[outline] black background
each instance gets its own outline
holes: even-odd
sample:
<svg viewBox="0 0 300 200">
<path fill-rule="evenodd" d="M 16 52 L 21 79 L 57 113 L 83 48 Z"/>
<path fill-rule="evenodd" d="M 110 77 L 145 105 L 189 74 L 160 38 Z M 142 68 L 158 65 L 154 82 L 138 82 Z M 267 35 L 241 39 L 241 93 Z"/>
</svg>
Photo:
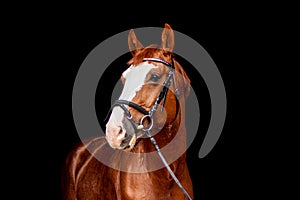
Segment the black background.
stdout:
<svg viewBox="0 0 300 200">
<path fill-rule="evenodd" d="M 210 104 L 206 89 L 197 91 L 205 96 L 202 103 L 205 118 L 203 120 L 196 139 L 188 150 L 188 161 L 195 192 L 195 199 L 207 200 L 212 199 L 240 199 L 269 197 L 280 192 L 276 188 L 280 175 L 274 175 L 272 169 L 282 163 L 284 158 L 280 156 L 280 152 L 272 142 L 275 135 L 269 128 L 275 122 L 269 123 L 267 115 L 272 108 L 268 97 L 274 92 L 270 82 L 271 76 L 265 76 L 269 66 L 265 59 L 268 55 L 265 50 L 269 43 L 269 29 L 276 20 L 264 15 L 264 9 L 239 9 L 228 12 L 218 12 L 211 7 L 201 7 L 191 5 L 187 8 L 179 6 L 175 9 L 168 9 L 154 6 L 150 10 L 142 6 L 138 9 L 131 8 L 120 12 L 114 7 L 100 6 L 93 10 L 89 8 L 74 9 L 67 7 L 62 8 L 58 6 L 50 7 L 45 6 L 31 12 L 25 12 L 9 22 L 6 30 L 13 29 L 13 33 L 8 35 L 13 37 L 8 53 L 12 55 L 11 64 L 21 61 L 22 65 L 18 64 L 18 74 L 13 67 L 11 72 L 21 80 L 13 89 L 17 95 L 15 106 L 20 123 L 12 127 L 23 129 L 18 140 L 25 146 L 18 149 L 18 156 L 15 173 L 25 175 L 18 183 L 24 186 L 21 195 L 39 199 L 60 199 L 60 183 L 61 169 L 66 155 L 72 146 L 76 144 L 79 140 L 72 117 L 72 90 L 77 71 L 90 51 L 104 40 L 120 32 L 131 28 L 148 27 L 163 27 L 164 23 L 169 23 L 173 29 L 183 33 L 197 41 L 208 53 L 214 61 L 218 68 L 224 81 L 227 97 L 227 115 L 223 131 L 215 147 L 205 158 L 199 159 L 198 154 L 206 127 L 208 123 L 209 109 L 205 106 Z M 190 74 L 192 81 L 205 87 L 205 83 L 201 82 L 191 69 L 187 70 Z M 16 59 L 15 53 L 21 54 Z M 210 8 L 210 12 L 203 11 Z"/>
</svg>

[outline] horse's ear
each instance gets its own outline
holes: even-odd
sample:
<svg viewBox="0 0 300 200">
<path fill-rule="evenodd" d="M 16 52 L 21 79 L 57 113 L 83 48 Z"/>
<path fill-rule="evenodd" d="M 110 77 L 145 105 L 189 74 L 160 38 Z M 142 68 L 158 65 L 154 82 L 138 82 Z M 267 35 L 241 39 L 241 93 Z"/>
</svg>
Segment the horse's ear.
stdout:
<svg viewBox="0 0 300 200">
<path fill-rule="evenodd" d="M 144 47 L 141 43 L 137 38 L 135 34 L 133 29 L 131 29 L 128 36 L 128 43 L 129 49 L 132 55 L 134 56 L 138 51 Z"/>
<path fill-rule="evenodd" d="M 172 52 L 172 51 L 174 47 L 174 33 L 170 25 L 166 23 L 165 23 L 163 32 L 162 33 L 162 48 L 165 50 Z"/>
</svg>

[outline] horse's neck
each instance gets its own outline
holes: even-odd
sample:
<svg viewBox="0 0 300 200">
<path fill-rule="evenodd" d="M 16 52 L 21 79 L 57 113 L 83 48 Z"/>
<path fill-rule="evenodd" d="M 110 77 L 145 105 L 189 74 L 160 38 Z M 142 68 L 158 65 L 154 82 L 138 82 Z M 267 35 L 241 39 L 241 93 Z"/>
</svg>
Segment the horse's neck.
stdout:
<svg viewBox="0 0 300 200">
<path fill-rule="evenodd" d="M 173 178 L 167 169 L 162 164 L 159 169 L 155 170 L 151 170 L 147 171 L 149 164 L 157 163 L 162 163 L 159 157 L 155 158 L 158 160 L 148 159 L 144 156 L 142 156 L 136 160 L 131 164 L 140 169 L 146 169 L 141 173 L 131 173 L 123 172 L 119 171 L 119 184 L 123 186 L 123 188 L 120 188 L 120 192 L 133 199 L 149 199 L 144 196 L 146 195 L 150 195 L 154 198 L 160 197 L 164 193 L 169 193 L 172 189 L 174 185 L 174 181 Z M 185 152 L 176 159 L 176 160 L 169 164 L 171 169 L 177 177 L 187 177 L 188 175 L 186 169 Z M 143 155 L 147 149 L 147 151 L 156 151 L 152 143 L 147 139 L 143 139 L 139 143 L 134 150 L 135 153 L 139 153 Z M 166 157 L 167 161 L 169 158 L 167 155 Z"/>
<path fill-rule="evenodd" d="M 165 148 L 163 147 L 169 144 L 173 141 L 174 137 L 179 138 L 180 136 L 181 140 L 181 143 L 173 147 L 176 149 L 180 146 L 181 146 L 185 147 L 185 143 L 182 141 L 185 141 L 186 135 L 185 128 L 184 124 L 180 126 L 181 121 L 180 116 L 181 118 L 181 114 L 179 114 L 176 120 L 171 123 L 173 124 L 168 124 L 164 126 L 164 128 L 154 135 L 153 136 L 158 144 L 159 148 Z M 142 138 L 135 147 L 132 151 L 135 153 L 147 153 L 151 152 L 156 151 L 154 146 L 150 139 L 148 138 Z"/>
<path fill-rule="evenodd" d="M 186 150 L 186 130 L 184 124 L 179 125 L 181 124 L 180 113 L 177 119 L 171 124 L 166 125 L 161 131 L 153 136 L 154 137 L 156 141 L 158 146 L 163 154 L 168 161 L 171 160 L 175 163 L 181 158 L 185 158 L 185 154 L 179 152 L 185 152 Z M 146 158 L 148 153 L 157 153 L 155 148 L 154 145 L 149 138 L 142 138 L 138 143 L 132 150 L 132 154 L 133 153 L 144 155 L 137 159 L 143 159 L 143 161 L 138 163 L 140 163 L 146 167 L 149 165 Z M 158 156 L 157 155 L 157 159 L 160 159 Z M 149 160 L 150 163 L 153 160 Z M 161 162 L 160 160 L 158 161 Z M 142 167 L 144 166 L 139 166 Z"/>
</svg>

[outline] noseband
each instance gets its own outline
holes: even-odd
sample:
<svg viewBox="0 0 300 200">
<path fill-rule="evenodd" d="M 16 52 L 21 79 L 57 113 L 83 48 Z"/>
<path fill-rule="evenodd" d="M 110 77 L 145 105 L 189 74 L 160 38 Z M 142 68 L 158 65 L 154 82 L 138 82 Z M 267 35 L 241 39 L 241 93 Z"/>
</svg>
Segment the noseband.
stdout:
<svg viewBox="0 0 300 200">
<path fill-rule="evenodd" d="M 176 109 L 178 106 L 178 100 L 180 95 L 177 87 L 176 84 L 174 73 L 175 69 L 174 64 L 174 62 L 172 58 L 172 63 L 169 63 L 163 60 L 156 58 L 144 58 L 143 61 L 149 61 L 161 63 L 165 65 L 170 68 L 170 70 L 167 77 L 162 86 L 163 86 L 154 104 L 151 108 L 150 111 L 148 111 L 139 105 L 133 102 L 126 100 L 124 100 L 120 99 L 115 101 L 110 110 L 111 111 L 114 107 L 119 106 L 124 112 L 127 118 L 130 122 L 135 131 L 135 135 L 136 134 L 142 130 L 145 132 L 152 129 L 153 123 L 153 115 L 157 109 L 160 103 L 163 101 L 161 109 L 161 111 L 163 110 L 166 99 L 167 93 L 168 93 L 171 82 L 172 80 L 174 85 L 176 98 Z M 135 109 L 144 115 L 141 119 L 138 125 L 133 121 L 133 118 L 131 114 L 125 105 L 126 105 Z M 146 119 L 150 121 L 149 125 L 146 127 L 144 127 L 143 123 Z M 177 118 L 178 111 L 177 110 L 174 120 Z"/>
</svg>

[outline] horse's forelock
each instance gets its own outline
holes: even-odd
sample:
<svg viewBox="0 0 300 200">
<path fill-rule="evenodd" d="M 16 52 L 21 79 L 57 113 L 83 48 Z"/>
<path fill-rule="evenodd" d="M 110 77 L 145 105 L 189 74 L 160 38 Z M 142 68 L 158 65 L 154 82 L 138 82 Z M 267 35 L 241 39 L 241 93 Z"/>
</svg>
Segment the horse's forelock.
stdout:
<svg viewBox="0 0 300 200">
<path fill-rule="evenodd" d="M 172 52 L 167 52 L 160 47 L 160 45 L 154 44 L 153 44 L 146 47 L 138 52 L 137 52 L 133 58 L 129 60 L 127 64 L 130 65 L 136 66 L 142 62 L 144 58 L 159 58 L 164 60 L 164 54 L 167 53 L 171 55 L 172 55 Z"/>
</svg>

